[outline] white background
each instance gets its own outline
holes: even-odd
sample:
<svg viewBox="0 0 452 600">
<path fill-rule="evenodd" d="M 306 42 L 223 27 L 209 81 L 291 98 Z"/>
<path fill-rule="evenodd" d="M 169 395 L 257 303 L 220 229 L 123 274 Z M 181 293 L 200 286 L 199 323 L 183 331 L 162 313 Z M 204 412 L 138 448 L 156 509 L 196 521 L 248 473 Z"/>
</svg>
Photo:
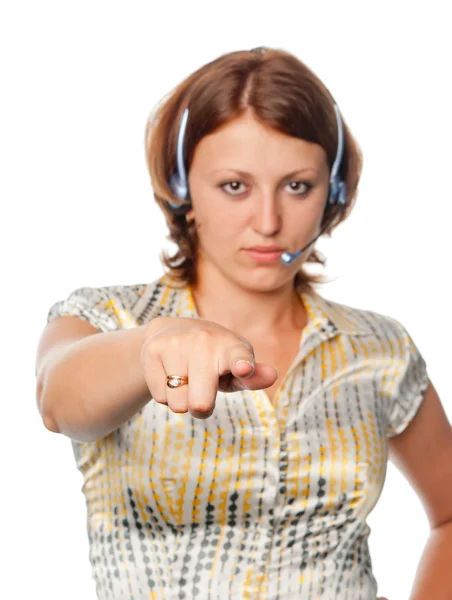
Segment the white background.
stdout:
<svg viewBox="0 0 452 600">
<path fill-rule="evenodd" d="M 2 484 L 1 501 L 3 558 L 0 596 L 9 599 L 94 600 L 95 594 L 88 557 L 85 503 L 69 440 L 44 429 L 35 404 L 35 351 L 51 305 L 78 287 L 150 282 L 161 275 L 158 250 L 169 245 L 165 223 L 154 203 L 144 157 L 144 125 L 150 110 L 169 90 L 198 67 L 226 52 L 263 45 L 278 47 L 295 53 L 327 84 L 364 153 L 364 168 L 358 201 L 352 216 L 328 239 L 317 245 L 329 257 L 326 272 L 333 281 L 318 289 L 326 298 L 393 316 L 405 325 L 427 361 L 430 375 L 451 418 L 452 414 L 449 341 L 451 334 L 449 283 L 451 178 L 452 93 L 450 83 L 451 41 L 446 3 L 280 2 L 265 5 L 261 2 L 129 2 L 102 1 L 42 2 L 4 2 L 0 15 L 1 95 L 0 102 L 2 307 Z M 372 531 L 369 543 L 380 594 L 394 600 L 407 599 L 429 528 L 419 498 L 390 462 L 384 492 L 368 521 Z"/>
</svg>

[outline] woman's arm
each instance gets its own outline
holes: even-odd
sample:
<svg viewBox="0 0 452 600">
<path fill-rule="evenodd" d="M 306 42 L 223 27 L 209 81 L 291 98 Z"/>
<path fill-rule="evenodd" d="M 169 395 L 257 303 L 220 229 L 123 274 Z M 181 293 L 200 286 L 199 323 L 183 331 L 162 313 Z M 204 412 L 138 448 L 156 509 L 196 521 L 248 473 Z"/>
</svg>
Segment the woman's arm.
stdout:
<svg viewBox="0 0 452 600">
<path fill-rule="evenodd" d="M 452 520 L 431 530 L 425 547 L 422 554 L 409 600 L 450 600 L 452 597 Z"/>
<path fill-rule="evenodd" d="M 127 421 L 152 399 L 144 376 L 140 359 L 142 347 L 147 337 L 148 329 L 145 325 L 130 329 L 86 334 L 86 328 L 95 329 L 84 322 L 80 325 L 77 317 L 63 317 L 50 324 L 41 337 L 40 348 L 45 347 L 46 352 L 37 353 L 41 358 L 37 367 L 37 402 L 45 426 L 51 431 L 63 434 L 75 440 L 86 442 L 99 440 Z M 79 325 L 85 328 L 85 336 L 76 338 L 74 330 Z"/>
<path fill-rule="evenodd" d="M 389 440 L 389 458 L 408 480 L 418 495 L 423 505 L 430 524 L 431 531 L 418 568 L 409 600 L 451 600 L 452 594 L 452 428 L 433 384 L 430 382 L 418 411 L 416 415 L 403 433 Z"/>
</svg>

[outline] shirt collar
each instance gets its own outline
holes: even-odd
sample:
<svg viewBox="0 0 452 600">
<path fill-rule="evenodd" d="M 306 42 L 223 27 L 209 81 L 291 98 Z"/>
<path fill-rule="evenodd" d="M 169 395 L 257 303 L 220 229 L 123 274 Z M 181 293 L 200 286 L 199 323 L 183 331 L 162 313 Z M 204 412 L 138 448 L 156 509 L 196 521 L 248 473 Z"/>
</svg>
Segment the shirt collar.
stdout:
<svg viewBox="0 0 452 600">
<path fill-rule="evenodd" d="M 365 317 L 365 311 L 350 307 L 327 299 L 323 297 L 317 292 L 313 290 L 305 293 L 300 292 L 300 296 L 307 311 L 311 322 L 316 331 L 334 333 L 338 332 L 349 335 L 364 335 L 371 334 L 372 330 Z"/>
<path fill-rule="evenodd" d="M 327 299 L 314 290 L 299 292 L 300 298 L 308 313 L 308 325 L 309 331 L 320 333 L 325 339 L 332 337 L 337 333 L 342 333 L 348 335 L 366 335 L 372 333 L 372 329 L 365 319 L 365 312 Z M 159 279 L 162 285 L 177 290 L 176 297 L 172 301 L 173 310 L 171 311 L 173 315 L 189 318 L 197 318 L 198 316 L 191 286 L 178 284 L 166 274 Z"/>
</svg>

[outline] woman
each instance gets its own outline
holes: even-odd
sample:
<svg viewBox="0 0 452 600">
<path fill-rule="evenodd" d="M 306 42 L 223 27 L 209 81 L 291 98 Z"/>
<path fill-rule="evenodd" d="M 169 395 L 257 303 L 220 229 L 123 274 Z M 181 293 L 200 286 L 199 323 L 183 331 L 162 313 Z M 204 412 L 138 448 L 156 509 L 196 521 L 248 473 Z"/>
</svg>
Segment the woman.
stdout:
<svg viewBox="0 0 452 600">
<path fill-rule="evenodd" d="M 79 289 L 51 307 L 37 356 L 38 402 L 45 427 L 70 437 L 85 484 L 91 561 L 99 598 L 222 598 L 375 599 L 377 590 L 367 543 L 370 530 L 365 521 L 382 492 L 388 454 L 412 481 L 425 504 L 433 532 L 423 560 L 430 568 L 418 576 L 412 599 L 446 597 L 448 574 L 437 549 L 451 543 L 452 493 L 452 436 L 450 427 L 419 351 L 405 328 L 393 318 L 328 301 L 313 289 L 323 279 L 304 270 L 304 262 L 324 263 L 313 245 L 318 236 L 331 231 L 351 213 L 362 167 L 361 153 L 326 87 L 300 60 L 283 50 L 258 49 L 226 54 L 194 72 L 169 95 L 150 117 L 146 132 L 146 151 L 155 198 L 165 216 L 178 253 L 161 256 L 168 273 L 151 283 Z"/>
</svg>

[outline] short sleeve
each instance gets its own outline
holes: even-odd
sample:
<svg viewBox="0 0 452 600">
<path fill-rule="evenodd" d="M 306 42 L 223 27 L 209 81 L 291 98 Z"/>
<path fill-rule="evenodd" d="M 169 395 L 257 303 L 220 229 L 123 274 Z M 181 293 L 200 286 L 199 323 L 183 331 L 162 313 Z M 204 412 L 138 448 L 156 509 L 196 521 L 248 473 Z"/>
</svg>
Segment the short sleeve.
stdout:
<svg viewBox="0 0 452 600">
<path fill-rule="evenodd" d="M 83 287 L 75 290 L 64 300 L 60 300 L 54 303 L 49 310 L 47 318 L 47 324 L 59 316 L 76 316 L 88 321 L 93 326 L 103 332 L 114 331 L 122 328 L 122 324 L 118 316 L 117 302 L 108 288 Z"/>
<path fill-rule="evenodd" d="M 391 438 L 403 432 L 417 412 L 429 383 L 426 363 L 424 359 L 409 333 L 399 322 L 395 321 L 397 329 L 396 357 L 394 361 L 394 380 L 389 397 L 387 438 Z"/>
</svg>

